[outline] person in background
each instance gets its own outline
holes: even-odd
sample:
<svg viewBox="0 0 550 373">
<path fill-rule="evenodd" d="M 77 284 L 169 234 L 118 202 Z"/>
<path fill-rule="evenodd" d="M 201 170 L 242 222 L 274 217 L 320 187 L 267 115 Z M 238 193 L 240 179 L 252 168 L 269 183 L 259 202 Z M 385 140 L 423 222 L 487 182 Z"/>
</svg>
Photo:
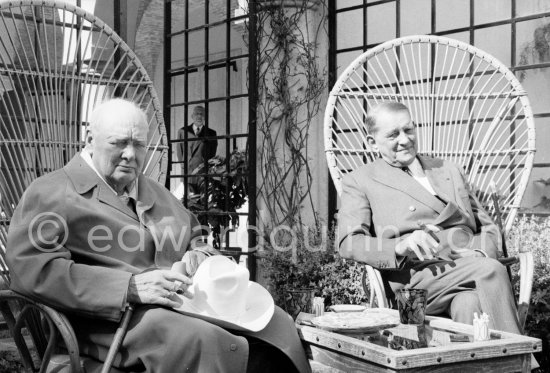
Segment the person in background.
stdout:
<svg viewBox="0 0 550 373">
<path fill-rule="evenodd" d="M 197 168 L 216 155 L 217 148 L 216 131 L 205 126 L 205 108 L 202 106 L 195 106 L 192 113 L 193 123 L 179 129 L 177 137 L 180 141 L 177 145 L 177 158 L 183 165 L 182 169 L 184 173 L 192 174 L 196 173 Z M 189 191 L 192 193 L 199 193 L 199 189 L 200 177 L 189 177 L 188 180 Z M 185 150 L 187 147 L 187 160 L 188 168 L 185 167 Z M 190 140 L 186 145 L 183 141 L 185 138 L 187 132 L 187 139 Z"/>
</svg>

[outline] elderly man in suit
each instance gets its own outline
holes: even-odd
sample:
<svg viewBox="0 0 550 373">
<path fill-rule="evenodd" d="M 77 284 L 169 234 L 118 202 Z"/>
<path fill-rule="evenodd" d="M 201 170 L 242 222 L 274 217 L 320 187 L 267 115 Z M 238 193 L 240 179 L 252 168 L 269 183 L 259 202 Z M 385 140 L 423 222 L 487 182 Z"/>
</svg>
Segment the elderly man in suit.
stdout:
<svg viewBox="0 0 550 373">
<path fill-rule="evenodd" d="M 141 171 L 145 159 L 148 128 L 144 112 L 134 103 L 120 99 L 113 99 L 98 106 L 93 112 L 84 150 L 73 158 L 65 167 L 37 179 L 26 190 L 14 214 L 9 230 L 6 256 L 12 278 L 11 286 L 16 291 L 68 313 L 83 352 L 103 362 L 126 304 L 131 303 L 137 305 L 114 366 L 132 371 L 179 372 L 252 372 L 267 367 L 277 371 L 309 372 L 309 367 L 292 320 L 278 308 L 265 330 L 256 333 L 236 332 L 172 310 L 183 302 L 173 293 L 179 290 L 189 297 L 190 278 L 169 268 L 190 250 L 200 232 L 197 220 L 165 187 L 144 176 Z"/>
<path fill-rule="evenodd" d="M 505 268 L 496 259 L 501 246 L 501 236 L 498 228 L 468 188 L 462 170 L 457 166 L 444 160 L 420 156 L 417 152 L 416 128 L 407 107 L 398 102 L 383 102 L 371 110 L 367 119 L 368 141 L 373 150 L 379 152 L 381 158 L 350 173 L 344 177 L 339 222 L 340 253 L 344 257 L 366 263 L 380 270 L 389 287 L 394 292 L 403 287 L 428 289 L 428 314 L 449 314 L 454 321 L 472 324 L 474 312 L 490 314 L 492 328 L 520 334 L 512 290 Z"/>
<path fill-rule="evenodd" d="M 211 139 L 217 136 L 216 131 L 205 126 L 205 108 L 201 106 L 194 107 L 192 115 L 193 123 L 178 130 L 178 140 L 182 140 L 177 145 L 177 159 L 185 164 L 186 160 L 184 157 L 186 147 L 187 149 L 187 170 L 183 166 L 184 173 L 196 173 L 197 168 L 216 155 L 217 147 L 217 139 Z M 190 192 L 195 193 L 199 193 L 198 185 L 201 181 L 199 177 L 188 177 L 188 184 Z M 187 134 L 187 140 L 192 140 L 187 144 L 183 144 Z"/>
</svg>

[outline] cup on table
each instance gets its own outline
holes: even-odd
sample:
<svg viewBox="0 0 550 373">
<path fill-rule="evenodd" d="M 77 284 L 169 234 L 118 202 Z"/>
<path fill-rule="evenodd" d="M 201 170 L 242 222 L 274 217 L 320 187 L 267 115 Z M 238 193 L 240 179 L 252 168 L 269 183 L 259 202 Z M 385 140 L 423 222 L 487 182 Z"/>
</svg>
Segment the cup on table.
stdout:
<svg viewBox="0 0 550 373">
<path fill-rule="evenodd" d="M 399 289 L 396 296 L 401 324 L 412 324 L 416 325 L 423 324 L 425 319 L 427 296 L 427 290 L 423 289 Z"/>
</svg>

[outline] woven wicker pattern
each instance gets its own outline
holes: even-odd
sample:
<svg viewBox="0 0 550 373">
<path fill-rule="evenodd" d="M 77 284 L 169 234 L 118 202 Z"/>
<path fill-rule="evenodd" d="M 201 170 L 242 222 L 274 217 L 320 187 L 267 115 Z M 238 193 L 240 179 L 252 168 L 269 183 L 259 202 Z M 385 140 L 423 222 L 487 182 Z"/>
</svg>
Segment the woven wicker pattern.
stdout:
<svg viewBox="0 0 550 373">
<path fill-rule="evenodd" d="M 89 115 L 96 103 L 110 97 L 123 97 L 138 103 L 147 114 L 149 121 L 148 153 L 143 173 L 163 183 L 166 177 L 168 157 L 167 139 L 160 105 L 152 83 L 145 70 L 134 54 L 120 37 L 114 33 L 110 27 L 94 16 L 77 7 L 54 1 L 13 1 L 0 3 L 0 215 L 0 244 L 5 250 L 7 229 L 14 209 L 27 186 L 39 176 L 62 167 L 82 148 Z M 4 280 L 9 281 L 7 271 L 3 271 Z M 3 259 L 0 264 L 5 269 Z"/>
<path fill-rule="evenodd" d="M 366 139 L 365 117 L 369 109 L 380 101 L 395 100 L 407 104 L 418 127 L 419 153 L 426 155 L 448 159 L 462 166 L 482 203 L 494 215 L 494 208 L 490 200 L 491 184 L 495 185 L 507 229 L 511 225 L 523 196 L 533 163 L 535 148 L 535 128 L 531 108 L 525 92 L 513 74 L 499 60 L 472 46 L 449 38 L 433 36 L 411 36 L 387 42 L 361 55 L 344 71 L 331 92 L 325 115 L 325 147 L 329 168 L 338 193 L 341 193 L 341 179 L 343 174 L 373 160 L 377 155 L 370 151 Z"/>
</svg>

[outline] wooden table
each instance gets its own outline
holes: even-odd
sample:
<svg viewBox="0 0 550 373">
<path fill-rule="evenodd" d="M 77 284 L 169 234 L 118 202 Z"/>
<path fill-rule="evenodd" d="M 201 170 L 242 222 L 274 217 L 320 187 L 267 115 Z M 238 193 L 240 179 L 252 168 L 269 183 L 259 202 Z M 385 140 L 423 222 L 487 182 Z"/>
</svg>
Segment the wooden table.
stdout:
<svg viewBox="0 0 550 373">
<path fill-rule="evenodd" d="M 531 353 L 540 351 L 542 347 L 541 339 L 491 330 L 491 341 L 473 342 L 473 326 L 454 322 L 449 319 L 428 316 L 424 326 L 399 325 L 395 327 L 380 330 L 367 334 L 345 334 L 333 332 L 307 325 L 314 315 L 301 313 L 295 321 L 301 338 L 311 359 L 319 371 L 328 372 L 474 372 L 531 372 Z M 387 312 L 397 314 L 396 310 L 387 309 Z"/>
</svg>

